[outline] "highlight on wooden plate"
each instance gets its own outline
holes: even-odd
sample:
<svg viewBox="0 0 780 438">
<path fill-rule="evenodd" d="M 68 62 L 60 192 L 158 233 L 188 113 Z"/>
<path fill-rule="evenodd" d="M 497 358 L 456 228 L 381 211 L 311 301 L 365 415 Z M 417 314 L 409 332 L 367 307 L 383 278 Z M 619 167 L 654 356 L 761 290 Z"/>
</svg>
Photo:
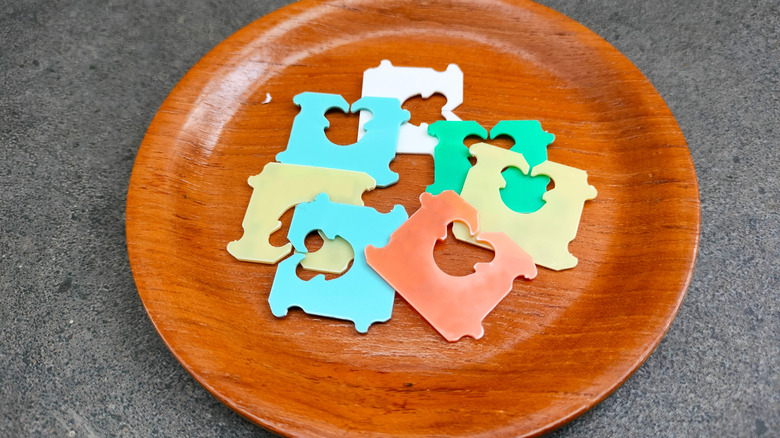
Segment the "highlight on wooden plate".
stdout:
<svg viewBox="0 0 780 438">
<path fill-rule="evenodd" d="M 188 72 L 159 109 L 140 148 L 131 179 L 126 213 L 128 252 L 140 296 L 157 331 L 180 363 L 212 394 L 250 420 L 286 436 L 526 436 L 551 431 L 586 411 L 616 389 L 650 355 L 673 320 L 691 278 L 699 236 L 699 191 L 690 155 L 676 121 L 652 85 L 623 55 L 589 30 L 552 10 L 527 1 L 461 0 L 423 3 L 357 0 L 353 1 L 305 1 L 288 6 L 250 24 L 216 47 Z M 547 161 L 585 170 L 599 197 L 584 204 L 576 238 L 567 248 L 578 260 L 576 268 L 557 271 L 540 266 L 535 280 L 515 279 L 512 289 L 483 320 L 484 337 L 449 343 L 405 301 L 396 295 L 390 322 L 375 324 L 363 335 L 350 322 L 308 315 L 294 308 L 283 318 L 275 318 L 268 303 L 276 266 L 238 261 L 225 247 L 242 236 L 242 221 L 253 194 L 246 178 L 259 174 L 285 150 L 299 109 L 292 98 L 305 91 L 340 95 L 348 103 L 362 99 L 362 74 L 384 60 L 395 66 L 418 66 L 444 73 L 454 63 L 463 77 L 463 100 L 450 113 L 486 128 L 507 120 L 537 120 L 555 139 L 547 148 Z M 388 168 L 399 176 L 397 184 L 346 197 L 386 215 L 397 204 L 410 215 L 420 208 L 419 195 L 436 181 L 433 155 L 398 154 Z M 493 253 L 457 239 L 457 227 L 452 226 L 444 243 L 434 246 L 434 261 L 446 273 L 465 276 L 477 262 L 491 262 Z M 412 98 L 402 105 L 416 125 L 438 123 L 448 100 L 433 92 L 428 99 Z M 359 115 L 328 112 L 327 140 L 340 145 L 355 143 Z M 281 214 L 282 228 L 268 231 L 268 244 L 277 249 L 286 243 L 293 210 Z M 481 138 L 489 148 L 512 149 L 512 137 Z M 333 236 L 313 234 L 324 248 Z M 330 266 L 326 278 L 337 278 L 340 266 Z M 462 147 L 475 147 L 468 135 L 461 140 Z M 301 245 L 315 253 L 308 236 Z M 556 171 L 539 166 L 539 175 Z M 269 185 L 268 192 L 289 190 Z"/>
</svg>

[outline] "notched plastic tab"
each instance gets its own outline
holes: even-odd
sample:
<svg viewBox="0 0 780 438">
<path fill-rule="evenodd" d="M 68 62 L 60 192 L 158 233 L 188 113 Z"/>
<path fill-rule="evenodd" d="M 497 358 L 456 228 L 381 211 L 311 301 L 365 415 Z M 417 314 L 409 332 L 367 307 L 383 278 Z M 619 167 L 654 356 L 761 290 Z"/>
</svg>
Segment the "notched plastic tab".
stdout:
<svg viewBox="0 0 780 438">
<path fill-rule="evenodd" d="M 447 190 L 453 190 L 460 194 L 466 177 L 472 165 L 469 159 L 471 155 L 463 142 L 467 136 L 477 136 L 483 139 L 487 138 L 487 131 L 475 121 L 439 121 L 429 126 L 429 133 L 439 139 L 434 152 L 434 183 L 426 188 L 427 192 L 434 194 Z M 547 160 L 547 146 L 555 139 L 553 135 L 543 130 L 540 123 L 535 120 L 504 120 L 497 123 L 490 131 L 490 139 L 503 135 L 511 137 L 515 143 L 510 150 L 522 155 L 531 168 Z M 502 172 L 507 184 L 501 191 L 502 200 L 512 210 L 523 213 L 529 213 L 538 210 L 544 203 L 542 196 L 546 191 L 549 183 L 549 177 L 542 175 L 535 177 L 516 168 L 510 167 Z"/>
<path fill-rule="evenodd" d="M 452 190 L 459 194 L 471 166 L 469 149 L 464 143 L 465 138 L 469 136 L 477 136 L 485 140 L 488 134 L 486 130 L 475 121 L 438 121 L 428 126 L 428 132 L 439 140 L 434 151 L 434 183 L 426 187 L 426 192 L 436 195 L 446 190 Z"/>
<path fill-rule="evenodd" d="M 463 73 L 457 65 L 451 63 L 443 73 L 430 68 L 420 67 L 403 67 L 393 66 L 389 60 L 382 60 L 378 67 L 368 69 L 364 72 L 362 96 L 374 96 L 396 98 L 402 103 L 408 99 L 418 95 L 426 99 L 436 93 L 441 93 L 448 100 L 442 108 L 441 113 L 445 120 L 461 120 L 453 112 L 463 101 Z M 422 122 L 419 126 L 407 123 L 401 126 L 397 144 L 397 153 L 433 155 L 437 141 L 428 132 L 428 124 Z M 358 140 L 364 135 L 363 127 L 373 116 L 367 112 L 362 110 L 359 121 Z"/>
<path fill-rule="evenodd" d="M 478 339 L 485 334 L 481 322 L 512 289 L 514 279 L 519 276 L 531 279 L 536 276 L 537 270 L 532 258 L 503 233 L 480 233 L 476 238 L 482 243 L 495 251 L 495 258 L 489 263 L 477 263 L 474 267 L 475 273 L 462 277 L 452 276 L 440 270 L 433 257 L 433 251 L 436 241 L 446 239 L 448 224 L 454 221 L 463 222 L 473 235 L 477 232 L 478 224 L 477 211 L 453 191 L 446 191 L 434 196 L 426 192 L 420 196 L 421 208 L 393 233 L 388 244 L 381 248 L 369 246 L 365 249 L 367 262 L 447 340 L 453 343 L 465 335 Z"/>
<path fill-rule="evenodd" d="M 505 135 L 511 137 L 515 143 L 510 150 L 522 154 L 527 163 L 531 168 L 547 160 L 547 148 L 555 139 L 554 135 L 543 130 L 540 122 L 536 120 L 501 120 L 490 131 L 490 138 L 495 139 L 501 135 Z"/>
<path fill-rule="evenodd" d="M 402 205 L 396 205 L 389 213 L 383 214 L 372 208 L 331 202 L 326 194 L 321 194 L 312 202 L 301 204 L 296 207 L 288 235 L 297 253 L 279 263 L 268 300 L 273 314 L 278 317 L 285 316 L 291 307 L 299 307 L 308 314 L 353 321 L 358 332 L 365 333 L 372 323 L 388 321 L 391 317 L 395 291 L 367 265 L 363 249 L 368 245 L 386 245 L 390 235 L 409 217 Z M 355 255 L 352 267 L 340 277 L 326 281 L 323 275 L 319 275 L 307 281 L 300 279 L 296 273 L 296 267 L 303 257 L 306 250 L 304 239 L 312 230 L 320 230 L 328 238 L 341 237 L 351 244 Z"/>
<path fill-rule="evenodd" d="M 549 161 L 539 164 L 529 173 L 533 176 L 540 175 L 550 176 L 556 186 L 542 196 L 546 204 L 534 213 L 517 213 L 506 206 L 502 200 L 499 191 L 506 183 L 500 172 L 508 166 L 514 166 L 527 173 L 529 167 L 522 155 L 483 143 L 470 146 L 471 153 L 477 157 L 477 163 L 468 174 L 461 196 L 480 212 L 480 232 L 495 231 L 504 232 L 533 257 L 536 264 L 555 270 L 569 269 L 577 265 L 577 259 L 568 250 L 568 244 L 575 238 L 585 201 L 596 198 L 596 189 L 587 183 L 587 173 L 582 170 Z M 456 223 L 452 229 L 456 238 L 485 246 L 474 239 L 465 227 Z"/>
<path fill-rule="evenodd" d="M 555 136 L 543 130 L 539 120 L 504 120 L 499 122 L 490 130 L 490 138 L 494 139 L 502 135 L 510 136 L 515 143 L 509 150 L 522 154 L 531 169 L 547 160 L 547 147 L 554 141 Z M 518 168 L 511 167 L 501 172 L 507 184 L 500 192 L 503 202 L 511 209 L 520 213 L 531 213 L 536 211 L 544 205 L 543 195 L 547 190 L 550 179 L 543 175 L 535 176 L 524 174 Z"/>
<path fill-rule="evenodd" d="M 287 149 L 276 156 L 276 160 L 283 163 L 323 167 L 364 172 L 375 178 L 377 187 L 385 187 L 398 181 L 398 174 L 390 170 L 389 164 L 395 157 L 395 152 L 400 126 L 409 120 L 410 115 L 408 111 L 402 109 L 398 99 L 379 97 L 364 97 L 352 104 L 352 113 L 363 110 L 371 112 L 374 117 L 364 126 L 365 134 L 360 140 L 351 145 L 343 146 L 332 143 L 325 134 L 325 129 L 330 126 L 325 114 L 332 109 L 338 109 L 346 113 L 350 109 L 348 104 L 341 95 L 309 92 L 305 92 L 295 96 L 293 100 L 301 109 L 294 120 Z"/>
<path fill-rule="evenodd" d="M 279 219 L 284 212 L 300 203 L 312 201 L 320 193 L 327 193 L 335 202 L 363 206 L 361 197 L 364 192 L 375 188 L 375 181 L 366 173 L 316 167 L 277 163 L 267 163 L 260 174 L 251 177 L 247 180 L 253 190 L 242 225 L 245 233 L 239 240 L 231 242 L 227 245 L 228 252 L 236 258 L 243 261 L 273 264 L 291 252 L 291 247 L 289 243 L 279 247 L 271 245 L 269 241 L 270 235 L 281 227 Z M 307 262 L 306 267 L 320 272 L 341 273 L 346 269 L 352 257 L 352 249 L 349 244 L 340 239 L 329 240 L 325 239 L 323 245 L 316 253 L 318 259 Z"/>
</svg>

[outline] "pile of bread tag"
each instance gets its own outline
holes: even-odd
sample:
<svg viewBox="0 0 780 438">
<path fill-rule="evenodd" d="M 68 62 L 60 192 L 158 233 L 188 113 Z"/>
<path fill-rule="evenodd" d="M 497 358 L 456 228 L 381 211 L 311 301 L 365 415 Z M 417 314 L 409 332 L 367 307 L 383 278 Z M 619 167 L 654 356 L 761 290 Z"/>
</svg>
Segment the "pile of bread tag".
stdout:
<svg viewBox="0 0 780 438">
<path fill-rule="evenodd" d="M 568 252 L 568 244 L 575 238 L 585 200 L 595 199 L 596 189 L 588 184 L 585 171 L 547 160 L 547 146 L 555 139 L 535 120 L 508 120 L 497 123 L 489 132 L 490 139 L 503 135 L 514 138 L 516 144 L 509 150 L 481 142 L 467 147 L 463 141 L 473 135 L 487 140 L 489 131 L 474 121 L 461 121 L 453 112 L 463 101 L 463 74 L 454 63 L 441 73 L 429 68 L 397 67 L 385 60 L 378 67 L 366 70 L 363 77 L 363 97 L 351 105 L 351 112 L 361 112 L 357 142 L 348 146 L 333 145 L 324 133 L 329 124 L 325 114 L 334 108 L 349 113 L 350 105 L 340 95 L 304 92 L 292 99 L 301 109 L 294 121 L 287 148 L 258 174 L 249 178 L 252 194 L 243 222 L 244 236 L 228 244 L 228 250 L 237 260 L 278 265 L 269 298 L 272 314 L 282 318 L 292 306 L 309 314 L 353 321 L 358 332 L 365 333 L 371 324 L 390 320 L 396 291 L 449 342 L 468 336 L 478 339 L 484 335 L 482 320 L 511 291 L 515 277 L 535 278 L 536 264 L 556 271 L 574 267 L 578 260 Z M 410 217 L 401 204 L 384 214 L 362 204 L 363 192 L 395 184 L 400 176 L 388 167 L 398 153 L 433 154 L 435 180 L 420 197 L 422 207 Z M 473 274 L 457 278 L 440 271 L 432 255 L 436 241 L 446 238 L 449 223 L 457 239 L 494 250 L 496 255 L 490 263 L 478 263 Z M 410 114 L 400 104 L 412 96 L 428 97 L 439 92 L 448 99 L 441 112 L 445 120 L 418 126 L 408 123 Z M 281 227 L 280 216 L 290 208 L 294 208 L 287 244 L 279 248 L 268 243 L 270 235 Z M 308 270 L 344 274 L 329 281 L 320 275 L 307 281 L 296 275 L 298 264 Z M 321 249 L 309 254 L 303 240 L 313 231 L 318 231 L 324 240 Z M 546 190 L 551 178 L 555 188 Z"/>
</svg>

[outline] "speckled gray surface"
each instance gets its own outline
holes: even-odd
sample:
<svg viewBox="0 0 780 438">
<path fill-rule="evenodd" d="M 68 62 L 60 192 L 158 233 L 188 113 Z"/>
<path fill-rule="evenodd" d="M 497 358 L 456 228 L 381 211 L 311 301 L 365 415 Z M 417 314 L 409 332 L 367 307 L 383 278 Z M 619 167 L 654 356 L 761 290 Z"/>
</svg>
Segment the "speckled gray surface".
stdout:
<svg viewBox="0 0 780 438">
<path fill-rule="evenodd" d="M 0 436 L 168 436 L 205 437 L 272 436 L 221 405 L 185 372 L 155 333 L 135 289 L 127 258 L 123 221 L 126 192 L 135 154 L 154 113 L 178 80 L 201 56 L 236 30 L 282 5 L 285 1 L 56 1 L 0 1 Z M 696 270 L 685 301 L 671 329 L 647 362 L 605 402 L 554 434 L 560 437 L 625 436 L 780 436 L 780 83 L 780 8 L 775 0 L 734 2 L 690 1 L 544 0 L 547 5 L 586 25 L 622 51 L 651 81 L 673 111 L 689 143 L 701 187 L 702 235 Z"/>
</svg>

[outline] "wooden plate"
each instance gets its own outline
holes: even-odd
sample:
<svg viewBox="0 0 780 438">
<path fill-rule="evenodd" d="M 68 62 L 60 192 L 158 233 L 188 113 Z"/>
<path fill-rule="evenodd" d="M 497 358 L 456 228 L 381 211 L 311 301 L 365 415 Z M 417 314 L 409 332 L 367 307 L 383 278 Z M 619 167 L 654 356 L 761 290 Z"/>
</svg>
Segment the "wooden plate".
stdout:
<svg viewBox="0 0 780 438">
<path fill-rule="evenodd" d="M 141 298 L 157 330 L 182 365 L 216 397 L 251 420 L 283 435 L 356 436 L 512 436 L 536 434 L 558 427 L 598 403 L 635 371 L 660 341 L 683 299 L 693 268 L 699 233 L 699 198 L 694 169 L 683 136 L 665 103 L 641 73 L 619 52 L 586 28 L 547 8 L 525 1 L 333 1 L 296 2 L 251 24 L 216 47 L 184 77 L 158 111 L 141 146 L 131 179 L 127 209 L 127 236 L 131 265 Z M 585 205 L 579 233 L 569 250 L 581 260 L 576 268 L 558 273 L 543 268 L 534 281 L 516 281 L 512 293 L 484 320 L 485 338 L 447 343 L 399 297 L 390 322 L 373 326 L 367 335 L 358 335 L 351 323 L 311 317 L 295 310 L 281 320 L 273 317 L 266 302 L 276 267 L 237 261 L 227 253 L 225 244 L 242 236 L 241 222 L 252 190 L 245 182 L 284 149 L 297 108 L 291 98 L 303 90 L 342 94 L 351 103 L 360 97 L 362 72 L 384 59 L 399 65 L 444 68 L 453 61 L 465 74 L 464 102 L 455 112 L 488 128 L 503 119 L 537 119 L 557 138 L 548 151 L 551 160 L 587 170 L 599 196 Z M 402 175 L 400 184 L 364 195 L 367 204 L 387 212 L 394 203 L 403 203 L 412 214 L 418 206 L 418 196 L 433 179 L 431 157 L 402 155 L 391 166 Z M 461 272 L 486 255 L 450 240 L 436 251 L 440 265 L 449 272 Z M 353 142 L 358 117 L 332 115 L 331 138 L 340 143 Z M 431 123 L 443 99 L 415 100 L 405 106 Z M 284 242 L 284 229 L 273 236 L 277 245 Z"/>
</svg>

